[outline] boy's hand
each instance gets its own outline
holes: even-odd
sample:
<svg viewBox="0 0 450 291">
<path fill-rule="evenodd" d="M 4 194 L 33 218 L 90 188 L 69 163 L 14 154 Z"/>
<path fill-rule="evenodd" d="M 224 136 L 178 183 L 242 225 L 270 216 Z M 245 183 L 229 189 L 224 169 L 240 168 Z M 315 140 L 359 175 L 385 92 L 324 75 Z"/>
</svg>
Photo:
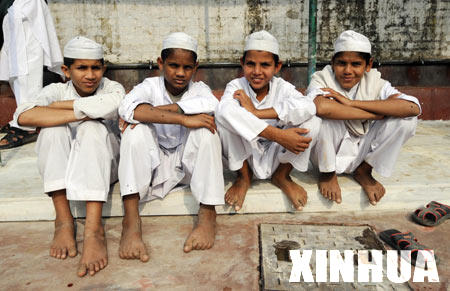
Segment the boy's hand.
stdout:
<svg viewBox="0 0 450 291">
<path fill-rule="evenodd" d="M 121 118 L 119 118 L 119 128 L 122 134 L 125 130 L 128 126 L 130 124 Z M 135 128 L 137 124 L 131 124 L 131 127 L 129 128 L 133 129 Z"/>
<path fill-rule="evenodd" d="M 330 88 L 321 88 L 321 90 L 328 92 L 328 94 L 322 96 L 329 98 L 333 98 L 340 103 L 347 106 L 352 106 L 352 100 L 342 95 L 334 90 Z"/>
<path fill-rule="evenodd" d="M 240 89 L 241 90 L 236 90 L 233 95 L 233 98 L 239 101 L 241 106 L 251 113 L 254 114 L 256 110 L 250 98 L 245 92 L 244 90 Z"/>
<path fill-rule="evenodd" d="M 181 124 L 182 125 L 188 128 L 201 128 L 203 127 L 208 129 L 214 134 L 217 129 L 217 127 L 214 120 L 214 117 L 206 114 L 201 113 L 203 114 L 189 115 L 184 115 L 184 117 Z"/>
<path fill-rule="evenodd" d="M 304 128 L 289 128 L 287 129 L 282 129 L 280 134 L 277 140 L 278 143 L 288 150 L 294 153 L 294 154 L 298 154 L 305 151 L 309 146 L 309 144 L 312 140 L 312 138 L 303 136 L 305 134 L 309 132 L 309 130 Z"/>
<path fill-rule="evenodd" d="M 330 98 L 326 95 L 317 95 L 314 100 L 313 102 L 317 105 L 315 106 L 319 106 L 324 103 L 331 102 L 338 102 L 335 100 Z"/>
</svg>

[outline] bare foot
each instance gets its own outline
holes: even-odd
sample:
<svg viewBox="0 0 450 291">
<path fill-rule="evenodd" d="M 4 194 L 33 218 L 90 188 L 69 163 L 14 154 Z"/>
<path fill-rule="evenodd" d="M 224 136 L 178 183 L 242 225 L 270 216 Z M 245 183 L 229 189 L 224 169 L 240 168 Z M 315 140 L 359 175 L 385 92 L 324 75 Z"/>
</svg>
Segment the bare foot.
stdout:
<svg viewBox="0 0 450 291">
<path fill-rule="evenodd" d="M 59 259 L 64 259 L 68 256 L 71 257 L 75 257 L 77 254 L 77 250 L 75 238 L 75 232 L 74 223 L 73 219 L 66 221 L 59 221 L 55 220 L 55 226 L 54 237 L 50 249 L 50 256 Z"/>
<path fill-rule="evenodd" d="M 188 253 L 192 250 L 203 250 L 212 248 L 214 244 L 215 239 L 216 223 L 216 213 L 214 205 L 205 205 L 201 204 L 198 214 L 198 220 L 197 224 L 189 235 L 184 245 L 184 252 Z"/>
<path fill-rule="evenodd" d="M 361 185 L 363 189 L 366 193 L 368 197 L 369 201 L 372 205 L 376 205 L 385 194 L 385 189 L 382 184 L 373 178 L 372 173 L 372 167 L 364 161 L 355 171 L 353 176 L 357 182 Z"/>
<path fill-rule="evenodd" d="M 251 181 L 253 174 L 251 170 L 247 161 L 244 161 L 243 166 L 238 172 L 238 176 L 233 184 L 227 191 L 225 195 L 225 200 L 228 205 L 234 206 L 236 211 L 239 211 L 242 207 L 247 192 L 251 184 Z"/>
<path fill-rule="evenodd" d="M 338 183 L 337 176 L 335 172 L 332 172 L 328 173 L 320 173 L 319 178 L 319 189 L 322 195 L 326 198 L 330 200 L 334 201 L 339 204 L 342 202 L 341 194 L 341 190 L 339 185 Z"/>
<path fill-rule="evenodd" d="M 125 259 L 139 259 L 143 262 L 147 262 L 149 260 L 149 256 L 145 245 L 142 238 L 141 221 L 140 217 L 137 217 L 137 219 L 133 219 L 124 217 L 122 224 L 122 233 L 119 250 L 119 254 L 120 258 Z"/>
<path fill-rule="evenodd" d="M 92 276 L 97 272 L 106 267 L 108 262 L 106 241 L 103 226 L 98 229 L 89 229 L 85 228 L 84 237 L 82 256 L 79 263 L 78 272 L 78 276 L 82 277 L 88 273 Z"/>
<path fill-rule="evenodd" d="M 306 205 L 307 201 L 307 193 L 304 188 L 299 185 L 292 180 L 289 174 L 292 169 L 292 164 L 281 164 L 277 169 L 272 176 L 271 181 L 274 185 L 281 189 L 290 200 L 296 210 L 302 210 L 305 205 Z"/>
<path fill-rule="evenodd" d="M 242 207 L 247 192 L 250 186 L 250 182 L 246 181 L 243 177 L 238 176 L 234 183 L 233 184 L 227 191 L 225 195 L 225 199 L 226 203 L 234 207 L 236 211 L 239 211 Z"/>
</svg>

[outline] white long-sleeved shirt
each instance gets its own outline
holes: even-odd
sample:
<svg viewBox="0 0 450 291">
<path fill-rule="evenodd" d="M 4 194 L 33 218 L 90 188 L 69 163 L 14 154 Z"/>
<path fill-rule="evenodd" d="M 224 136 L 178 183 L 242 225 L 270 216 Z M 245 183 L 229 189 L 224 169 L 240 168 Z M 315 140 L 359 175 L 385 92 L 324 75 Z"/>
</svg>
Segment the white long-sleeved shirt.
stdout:
<svg viewBox="0 0 450 291">
<path fill-rule="evenodd" d="M 43 88 L 34 102 L 27 102 L 19 105 L 14 114 L 12 126 L 18 127 L 27 130 L 32 130 L 35 128 L 29 127 L 19 126 L 17 122 L 20 114 L 37 106 L 47 106 L 56 101 L 75 100 L 73 105 L 75 115 L 79 120 L 85 117 L 89 117 L 93 119 L 102 119 L 113 120 L 118 119 L 118 108 L 121 101 L 125 95 L 125 90 L 121 84 L 103 77 L 97 89 L 93 95 L 85 97 L 81 97 L 77 92 L 71 80 L 66 83 L 53 83 Z"/>
<path fill-rule="evenodd" d="M 164 84 L 164 76 L 148 78 L 133 88 L 124 98 L 119 108 L 119 114 L 121 118 L 130 123 L 140 123 L 134 117 L 134 111 L 137 106 L 141 104 L 149 104 L 153 106 L 159 106 L 173 104 Z M 210 114 L 214 113 L 219 102 L 216 97 L 212 94 L 211 90 L 207 85 L 202 82 L 193 82 L 191 81 L 188 86 L 188 90 L 182 95 L 181 100 L 175 103 L 183 110 L 185 114 L 198 114 L 203 113 Z M 159 144 L 165 148 L 174 148 L 182 143 L 182 138 L 185 134 L 186 128 L 180 125 L 172 124 L 155 124 L 154 125 L 157 131 Z"/>
<path fill-rule="evenodd" d="M 217 113 L 217 119 L 223 124 L 232 128 L 248 141 L 252 141 L 268 126 L 298 125 L 307 120 L 316 114 L 316 108 L 314 103 L 309 99 L 304 96 L 290 83 L 278 77 L 273 77 L 269 84 L 269 92 L 260 103 L 256 98 L 256 94 L 245 77 L 235 79 L 228 83 L 219 105 Z M 239 101 L 233 98 L 234 91 L 243 89 L 250 98 L 256 109 L 265 109 L 272 108 L 277 112 L 279 120 L 273 119 L 260 119 L 248 111 L 244 108 L 240 106 Z"/>
</svg>

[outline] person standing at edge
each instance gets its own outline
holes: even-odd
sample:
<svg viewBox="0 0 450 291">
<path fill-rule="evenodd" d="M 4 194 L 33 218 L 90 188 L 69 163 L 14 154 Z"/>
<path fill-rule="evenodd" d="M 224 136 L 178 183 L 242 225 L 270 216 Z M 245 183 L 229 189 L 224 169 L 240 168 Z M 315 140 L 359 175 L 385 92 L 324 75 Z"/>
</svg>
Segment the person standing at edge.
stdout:
<svg viewBox="0 0 450 291">
<path fill-rule="evenodd" d="M 43 67 L 47 66 L 49 70 L 63 76 L 61 69 L 63 60 L 52 18 L 47 3 L 42 0 L 5 0 L 0 4 L 2 24 L 2 38 L 0 39 L 2 48 L 0 55 L 0 80 L 8 81 L 13 92 L 18 107 L 23 103 L 35 101 L 43 86 Z M 38 134 L 32 130 L 23 130 L 11 122 L 0 129 L 0 133 L 7 133 L 0 141 L 0 150 L 17 147 L 36 140 Z M 2 18 L 7 6 L 7 14 Z"/>
</svg>

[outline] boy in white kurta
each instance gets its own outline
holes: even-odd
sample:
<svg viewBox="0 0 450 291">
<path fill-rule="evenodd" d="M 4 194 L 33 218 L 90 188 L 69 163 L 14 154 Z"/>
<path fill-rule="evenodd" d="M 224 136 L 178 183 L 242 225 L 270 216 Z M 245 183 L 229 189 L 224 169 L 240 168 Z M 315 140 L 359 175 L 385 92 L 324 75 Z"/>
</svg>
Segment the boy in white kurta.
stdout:
<svg viewBox="0 0 450 291">
<path fill-rule="evenodd" d="M 19 106 L 23 103 L 35 101 L 43 86 L 43 66 L 47 66 L 49 70 L 62 75 L 61 67 L 63 60 L 52 18 L 48 7 L 44 0 L 16 0 L 9 8 L 2 25 L 4 36 L 4 42 L 0 56 L 0 80 L 4 80 L 8 81 L 14 93 L 17 106 Z M 22 130 L 11 123 L 1 130 L 7 134 L 0 142 L 0 149 L 5 149 L 15 147 L 36 140 L 37 135 L 35 131 Z"/>
<path fill-rule="evenodd" d="M 84 37 L 76 37 L 67 43 L 64 49 L 65 63 L 62 67 L 63 71 L 69 82 L 48 85 L 40 92 L 36 101 L 21 104 L 16 111 L 13 123 L 26 129 L 41 128 L 36 146 L 39 170 L 43 180 L 45 192 L 52 197 L 56 213 L 54 238 L 50 251 L 50 255 L 59 259 L 76 256 L 77 252 L 73 219 L 68 200 L 77 200 L 86 201 L 86 218 L 82 256 L 79 264 L 78 275 L 83 276 L 87 273 L 93 275 L 106 266 L 108 262 L 104 230 L 101 221 L 102 207 L 107 198 L 111 183 L 117 180 L 117 172 L 119 152 L 119 133 L 117 129 L 117 109 L 125 93 L 123 86 L 104 77 L 103 51 L 102 46 Z"/>
<path fill-rule="evenodd" d="M 370 42 L 365 36 L 350 30 L 342 33 L 336 41 L 334 55 L 330 64 L 322 70 L 314 74 L 307 90 L 308 95 L 314 98 L 317 109 L 317 115 L 323 118 L 320 135 L 312 154 L 312 160 L 318 167 L 320 172 L 319 189 L 323 196 L 338 203 L 342 201 L 341 193 L 336 174 L 345 173 L 352 173 L 356 181 L 362 186 L 368 197 L 370 203 L 374 205 L 382 198 L 385 193 L 384 187 L 372 177 L 372 168 L 380 174 L 387 177 L 391 175 L 396 160 L 403 144 L 414 135 L 417 122 L 417 117 L 420 113 L 420 105 L 416 98 L 399 92 L 387 81 L 382 79 L 380 74 L 376 69 L 372 69 L 371 46 Z"/>
<path fill-rule="evenodd" d="M 197 224 L 185 242 L 184 251 L 188 252 L 194 249 L 206 249 L 212 247 L 215 239 L 215 205 L 223 204 L 224 184 L 220 140 L 216 130 L 213 114 L 218 103 L 208 86 L 201 82 L 191 82 L 198 65 L 196 52 L 197 42 L 186 33 L 178 32 L 169 35 L 163 42 L 163 48 L 157 64 L 163 75 L 159 77 L 148 78 L 138 85 L 124 98 L 119 109 L 119 113 L 124 122 L 121 150 L 121 159 L 119 167 L 119 178 L 124 204 L 125 215 L 123 221 L 123 230 L 119 253 L 121 258 L 148 260 L 148 252 L 142 240 L 141 225 L 137 202 L 163 198 L 179 184 L 190 185 L 193 195 L 200 204 Z"/>
<path fill-rule="evenodd" d="M 288 197 L 296 210 L 301 210 L 307 200 L 307 194 L 305 190 L 291 179 L 289 175 L 293 167 L 298 170 L 303 172 L 307 170 L 311 146 L 314 144 L 320 127 L 320 119 L 315 116 L 316 109 L 314 103 L 298 92 L 292 84 L 274 76 L 282 68 L 278 56 L 278 41 L 266 31 L 258 31 L 247 37 L 243 56 L 241 62 L 244 73 L 244 77 L 231 81 L 227 86 L 220 102 L 216 118 L 223 147 L 224 156 L 228 162 L 229 170 L 238 171 L 238 177 L 226 194 L 225 199 L 228 204 L 235 206 L 235 210 L 241 209 L 253 175 L 260 179 L 271 178 L 273 183 L 281 189 Z"/>
</svg>

